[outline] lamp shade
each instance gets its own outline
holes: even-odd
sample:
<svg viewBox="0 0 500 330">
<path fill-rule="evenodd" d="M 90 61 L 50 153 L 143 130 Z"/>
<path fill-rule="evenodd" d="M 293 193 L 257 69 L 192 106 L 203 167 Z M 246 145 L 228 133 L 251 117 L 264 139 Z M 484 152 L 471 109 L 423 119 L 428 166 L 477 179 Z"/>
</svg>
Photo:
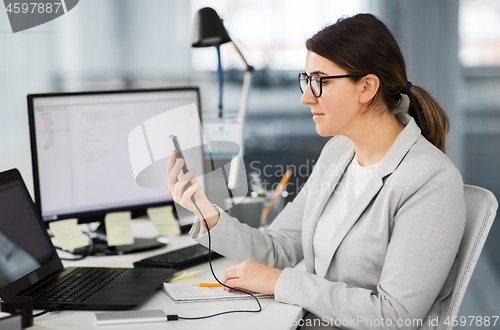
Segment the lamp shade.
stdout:
<svg viewBox="0 0 500 330">
<path fill-rule="evenodd" d="M 217 46 L 229 42 L 231 40 L 224 26 L 222 21 L 215 10 L 209 7 L 206 7 L 199 10 L 194 20 L 192 46 L 195 47 L 206 47 Z"/>
</svg>

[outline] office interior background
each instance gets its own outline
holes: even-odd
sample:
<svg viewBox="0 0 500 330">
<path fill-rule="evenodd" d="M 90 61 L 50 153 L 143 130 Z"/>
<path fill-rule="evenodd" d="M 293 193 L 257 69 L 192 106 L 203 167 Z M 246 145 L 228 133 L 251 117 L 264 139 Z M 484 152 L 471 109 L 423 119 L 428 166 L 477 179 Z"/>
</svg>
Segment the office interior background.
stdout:
<svg viewBox="0 0 500 330">
<path fill-rule="evenodd" d="M 198 9 L 209 5 L 218 12 L 231 36 L 255 70 L 249 95 L 245 132 L 245 164 L 248 172 L 269 165 L 263 181 L 270 187 L 280 179 L 274 172 L 291 164 L 302 171 L 296 171 L 288 189 L 292 197 L 305 180 L 327 139 L 318 136 L 308 107 L 301 104 L 297 76 L 303 69 L 305 61 L 305 40 L 327 24 L 334 23 L 339 17 L 364 12 L 374 13 L 387 24 L 399 42 L 406 59 L 409 79 L 415 84 L 428 89 L 446 108 L 451 121 L 447 154 L 460 170 L 466 183 L 481 186 L 500 197 L 500 2 L 496 0 L 348 0 L 140 0 L 86 0 L 81 2 L 72 11 L 51 22 L 26 31 L 12 34 L 5 10 L 0 12 L 0 171 L 15 167 L 20 170 L 28 186 L 32 189 L 32 179 L 26 95 L 32 93 L 145 88 L 194 85 L 200 87 L 204 120 L 217 117 L 218 105 L 217 60 L 215 48 L 191 48 L 191 33 L 193 18 Z M 500 302 L 500 222 L 493 226 L 459 315 L 498 315 Z M 244 65 L 231 43 L 221 46 L 225 82 L 223 103 L 226 117 L 234 116 L 238 109 Z"/>
</svg>

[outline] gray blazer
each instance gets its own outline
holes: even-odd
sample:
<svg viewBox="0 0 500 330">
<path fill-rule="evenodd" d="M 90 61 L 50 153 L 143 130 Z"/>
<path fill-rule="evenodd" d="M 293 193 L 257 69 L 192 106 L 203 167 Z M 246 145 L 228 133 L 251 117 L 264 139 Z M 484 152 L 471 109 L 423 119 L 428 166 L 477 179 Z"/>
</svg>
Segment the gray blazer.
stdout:
<svg viewBox="0 0 500 330">
<path fill-rule="evenodd" d="M 458 270 L 456 256 L 465 226 L 465 209 L 462 178 L 459 172 L 447 157 L 424 138 L 414 120 L 409 121 L 379 165 L 378 176 L 373 177 L 340 224 L 329 244 L 331 260 L 326 273 L 316 274 L 314 266 L 313 236 L 317 222 L 331 194 L 354 155 L 353 143 L 344 136 L 333 137 L 325 146 L 307 182 L 294 200 L 287 205 L 265 232 L 244 225 L 221 210 L 219 223 L 211 229 L 213 250 L 237 261 L 251 259 L 283 270 L 275 289 L 275 300 L 298 305 L 321 318 L 327 324 L 350 329 L 376 328 L 435 329 L 436 322 L 442 325 Z M 193 238 L 205 245 L 209 244 L 207 235 L 200 235 L 200 221 L 192 229 Z M 292 268 L 304 258 L 306 271 Z"/>
</svg>

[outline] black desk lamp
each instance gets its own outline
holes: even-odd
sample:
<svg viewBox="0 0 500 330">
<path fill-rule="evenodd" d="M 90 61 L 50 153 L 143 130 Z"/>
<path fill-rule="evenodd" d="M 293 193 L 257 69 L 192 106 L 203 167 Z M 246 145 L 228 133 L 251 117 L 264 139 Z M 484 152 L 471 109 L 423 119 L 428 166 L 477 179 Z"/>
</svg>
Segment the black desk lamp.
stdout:
<svg viewBox="0 0 500 330">
<path fill-rule="evenodd" d="M 220 45 L 232 41 L 220 18 L 215 10 L 209 7 L 206 7 L 199 10 L 194 21 L 192 47 L 210 47 L 215 46 L 217 50 L 218 54 L 219 94 L 219 118 L 223 118 L 222 101 L 222 89 L 223 79 L 220 55 Z M 251 77 L 254 69 L 250 66 L 235 43 L 233 41 L 233 44 L 246 65 L 238 115 L 238 122 L 244 122 Z"/>
</svg>

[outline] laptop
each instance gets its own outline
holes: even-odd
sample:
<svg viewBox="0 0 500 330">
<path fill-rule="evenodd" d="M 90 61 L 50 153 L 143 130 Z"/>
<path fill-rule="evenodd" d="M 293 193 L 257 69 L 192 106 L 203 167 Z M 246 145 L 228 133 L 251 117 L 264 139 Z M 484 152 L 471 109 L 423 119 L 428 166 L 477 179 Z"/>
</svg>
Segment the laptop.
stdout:
<svg viewBox="0 0 500 330">
<path fill-rule="evenodd" d="M 176 271 L 175 269 L 141 268 L 68 267 L 64 268 L 30 196 L 18 170 L 14 169 L 0 173 L 0 297 L 4 299 L 14 296 L 30 296 L 34 299 L 33 304 L 34 309 L 46 309 L 51 308 L 81 310 L 124 310 L 136 307 L 161 287 L 163 282 L 169 279 Z M 72 278 L 83 279 L 82 283 L 75 284 Z M 56 290 L 63 290 L 55 295 Z"/>
</svg>

